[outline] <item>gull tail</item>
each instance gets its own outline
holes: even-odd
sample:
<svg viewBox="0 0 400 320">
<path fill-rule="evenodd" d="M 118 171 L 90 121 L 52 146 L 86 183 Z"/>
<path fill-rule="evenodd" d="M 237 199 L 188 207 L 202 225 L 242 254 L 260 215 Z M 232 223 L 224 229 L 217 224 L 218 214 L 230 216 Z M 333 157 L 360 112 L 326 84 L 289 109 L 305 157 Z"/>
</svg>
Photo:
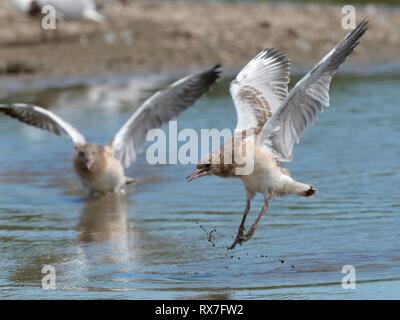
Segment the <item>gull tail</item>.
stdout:
<svg viewBox="0 0 400 320">
<path fill-rule="evenodd" d="M 315 194 L 316 194 L 317 190 L 316 188 L 310 185 L 308 186 L 309 188 L 305 191 L 301 194 L 301 195 L 305 197 L 309 197 Z"/>
<path fill-rule="evenodd" d="M 290 191 L 290 193 L 299 195 L 305 197 L 309 197 L 317 193 L 317 189 L 313 186 L 308 184 L 306 184 L 293 180 L 288 187 L 288 188 Z"/>
</svg>

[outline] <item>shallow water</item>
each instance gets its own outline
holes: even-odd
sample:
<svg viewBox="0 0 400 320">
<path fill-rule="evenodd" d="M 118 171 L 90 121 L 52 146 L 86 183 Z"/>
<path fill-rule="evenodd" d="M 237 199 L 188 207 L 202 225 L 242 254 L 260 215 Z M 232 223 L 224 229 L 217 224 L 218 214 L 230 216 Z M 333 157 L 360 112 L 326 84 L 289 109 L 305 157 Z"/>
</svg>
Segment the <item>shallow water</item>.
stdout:
<svg viewBox="0 0 400 320">
<path fill-rule="evenodd" d="M 32 299 L 61 298 L 151 298 L 286 299 L 311 299 L 400 298 L 400 252 L 398 248 L 400 224 L 399 182 L 400 178 L 400 107 L 400 76 L 383 77 L 379 76 L 358 77 L 349 75 L 336 78 L 331 88 L 331 107 L 321 116 L 317 124 L 307 131 L 300 145 L 295 147 L 295 161 L 288 166 L 295 179 L 314 184 L 320 190 L 315 198 L 289 197 L 275 200 L 252 240 L 233 251 L 227 251 L 241 219 L 245 195 L 240 181 L 206 177 L 188 184 L 184 178 L 193 169 L 193 165 L 163 165 L 149 166 L 142 155 L 126 173 L 139 179 L 138 185 L 125 196 L 87 199 L 71 169 L 71 142 L 0 116 L 0 297 Z M 15 93 L 8 100 L 29 101 L 48 106 L 80 129 L 90 141 L 101 143 L 107 142 L 134 110 L 141 92 L 161 85 L 138 81 L 128 91 L 132 95 L 116 103 L 114 96 L 121 88 L 94 87 Z M 179 128 L 234 128 L 236 114 L 227 92 L 227 84 L 223 83 L 179 118 Z M 56 271 L 56 290 L 45 290 L 41 288 L 42 265 L 53 265 Z M 353 265 L 356 269 L 357 286 L 355 290 L 342 289 L 343 265 Z M 259 195 L 253 202 L 250 223 L 263 204 Z M 215 229 L 210 242 L 207 234 Z"/>
</svg>

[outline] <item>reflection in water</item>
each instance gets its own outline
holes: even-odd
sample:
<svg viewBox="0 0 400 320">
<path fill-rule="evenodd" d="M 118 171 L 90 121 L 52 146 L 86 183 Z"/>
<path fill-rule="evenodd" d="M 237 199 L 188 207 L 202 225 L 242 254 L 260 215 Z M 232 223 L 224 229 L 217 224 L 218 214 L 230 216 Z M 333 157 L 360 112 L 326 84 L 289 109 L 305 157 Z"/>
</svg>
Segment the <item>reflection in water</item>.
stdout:
<svg viewBox="0 0 400 320">
<path fill-rule="evenodd" d="M 128 201 L 125 195 L 121 194 L 109 194 L 105 195 L 92 196 L 87 199 L 81 214 L 80 222 L 77 227 L 78 235 L 79 247 L 81 247 L 84 258 L 86 264 L 95 265 L 98 263 L 115 264 L 122 263 L 134 260 L 135 256 L 135 250 L 134 241 L 130 241 L 133 236 L 133 231 L 128 224 Z"/>
<path fill-rule="evenodd" d="M 125 242 L 129 234 L 127 219 L 127 200 L 125 196 L 120 194 L 107 194 L 109 195 L 93 196 L 88 198 L 82 211 L 80 222 L 78 226 L 78 231 L 80 231 L 79 240 L 84 243 L 87 242 L 105 242 L 110 241 L 115 242 L 123 241 Z"/>
<path fill-rule="evenodd" d="M 140 240 L 140 232 L 135 233 L 132 227 L 128 222 L 128 200 L 124 194 L 111 194 L 102 196 L 95 196 L 87 198 L 82 209 L 80 220 L 76 228 L 78 243 L 75 250 L 54 250 L 50 247 L 56 243 L 51 239 L 48 243 L 36 244 L 32 243 L 33 252 L 26 252 L 24 260 L 20 261 L 18 266 L 8 279 L 14 283 L 40 289 L 43 275 L 41 271 L 44 264 L 54 266 L 57 274 L 56 288 L 63 290 L 85 289 L 88 281 L 97 279 L 91 274 L 102 273 L 102 268 L 107 265 L 111 267 L 109 274 L 103 274 L 103 276 L 109 277 L 118 272 L 129 271 L 126 262 L 135 262 L 138 255 L 135 254 L 143 244 Z M 106 282 L 111 286 L 110 278 Z M 97 285 L 102 286 L 101 282 Z"/>
</svg>

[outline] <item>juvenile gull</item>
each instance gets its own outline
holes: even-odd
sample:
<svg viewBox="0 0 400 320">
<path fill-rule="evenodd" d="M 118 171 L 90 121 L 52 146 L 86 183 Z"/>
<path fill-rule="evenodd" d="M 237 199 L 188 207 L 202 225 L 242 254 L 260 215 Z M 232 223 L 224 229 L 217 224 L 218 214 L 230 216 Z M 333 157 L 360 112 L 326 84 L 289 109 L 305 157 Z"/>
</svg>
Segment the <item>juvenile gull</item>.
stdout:
<svg viewBox="0 0 400 320">
<path fill-rule="evenodd" d="M 158 91 L 144 102 L 117 133 L 109 144 L 103 145 L 88 144 L 81 134 L 72 126 L 50 111 L 37 106 L 21 104 L 0 105 L 0 112 L 15 118 L 27 124 L 49 131 L 57 135 L 66 134 L 72 139 L 75 149 L 73 160 L 75 169 L 83 185 L 93 193 L 100 193 L 117 192 L 124 186 L 133 182 L 134 180 L 125 176 L 123 166 L 128 167 L 135 159 L 145 141 L 147 132 L 151 129 L 157 128 L 179 114 L 190 106 L 207 91 L 219 77 L 220 70 L 218 65 L 206 71 L 188 76 L 177 81 L 162 91 Z"/>
<path fill-rule="evenodd" d="M 301 137 L 306 127 L 317 119 L 317 114 L 329 105 L 329 88 L 331 80 L 335 73 L 358 44 L 361 37 L 367 29 L 367 21 L 364 20 L 333 49 L 288 93 L 289 71 L 290 64 L 286 55 L 274 49 L 267 49 L 259 53 L 254 59 L 250 61 L 231 83 L 230 90 L 235 106 L 238 118 L 235 135 L 234 143 L 230 142 L 225 143 L 220 149 L 208 155 L 187 178 L 190 181 L 200 177 L 212 175 L 223 177 L 240 177 L 246 189 L 246 205 L 241 223 L 231 249 L 252 237 L 262 216 L 267 212 L 269 201 L 274 197 L 293 194 L 308 197 L 316 193 L 316 189 L 311 185 L 298 182 L 291 178 L 287 169 L 280 167 L 280 162 L 287 162 L 292 160 L 292 150 L 295 143 L 299 143 Z M 257 218 L 246 234 L 244 234 L 246 217 L 249 213 L 251 200 L 257 192 L 264 196 L 264 204 Z M 247 161 L 254 161 L 254 169 L 249 175 L 238 175 L 236 169 L 244 162 L 236 159 Z M 246 146 L 254 148 L 254 158 L 240 158 Z M 224 155 L 232 148 L 234 162 L 224 161 Z"/>
</svg>

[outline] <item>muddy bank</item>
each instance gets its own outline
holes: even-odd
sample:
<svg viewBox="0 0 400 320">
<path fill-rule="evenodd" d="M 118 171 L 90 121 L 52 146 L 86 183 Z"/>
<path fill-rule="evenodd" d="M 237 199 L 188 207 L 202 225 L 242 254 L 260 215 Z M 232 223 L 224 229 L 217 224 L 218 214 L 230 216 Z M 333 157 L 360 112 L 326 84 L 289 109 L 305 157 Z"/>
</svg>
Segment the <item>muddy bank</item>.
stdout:
<svg viewBox="0 0 400 320">
<path fill-rule="evenodd" d="M 341 17 L 341 6 L 312 4 L 303 5 L 285 4 L 196 3 L 159 1 L 137 1 L 125 8 L 107 5 L 102 12 L 108 17 L 107 23 L 78 22 L 58 23 L 56 32 L 41 32 L 38 20 L 25 17 L 11 8 L 5 1 L 0 2 L 0 79 L 20 79 L 44 77 L 94 76 L 108 74 L 139 72 L 168 72 L 186 69 L 195 69 L 221 62 L 227 69 L 238 69 L 260 50 L 267 47 L 275 47 L 288 53 L 294 65 L 305 67 L 315 62 L 347 33 L 340 27 Z M 400 63 L 400 33 L 400 7 L 357 6 L 358 21 L 367 16 L 371 22 L 370 28 L 350 63 L 358 65 Z"/>
</svg>

